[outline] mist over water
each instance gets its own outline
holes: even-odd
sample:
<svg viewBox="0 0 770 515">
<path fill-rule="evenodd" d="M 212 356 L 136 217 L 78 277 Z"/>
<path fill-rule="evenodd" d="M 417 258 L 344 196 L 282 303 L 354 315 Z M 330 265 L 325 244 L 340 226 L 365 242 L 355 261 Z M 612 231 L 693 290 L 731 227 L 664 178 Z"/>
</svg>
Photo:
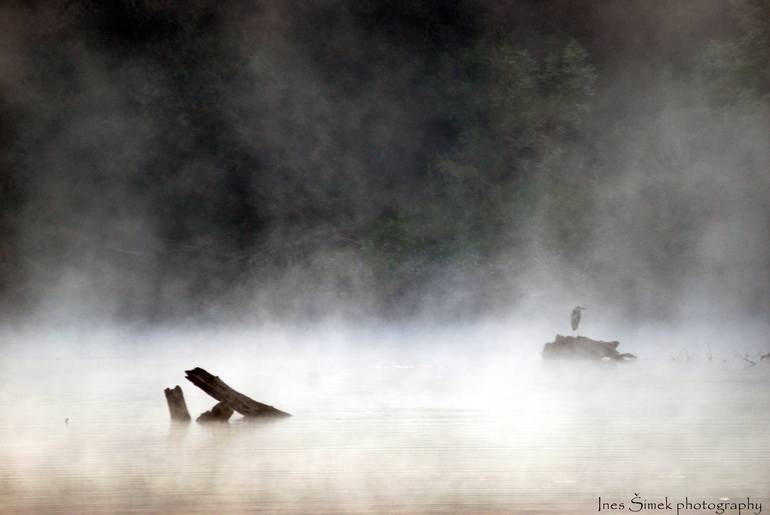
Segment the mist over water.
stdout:
<svg viewBox="0 0 770 515">
<path fill-rule="evenodd" d="M 284 327 L 206 330 L 51 329 L 3 334 L 2 404 L 13 417 L 3 417 L 0 469 L 4 512 L 114 512 L 119 510 L 206 512 L 500 512 L 585 513 L 596 510 L 597 497 L 627 501 L 637 490 L 647 497 L 765 498 L 770 444 L 767 434 L 767 366 L 749 366 L 742 358 L 750 349 L 736 342 L 733 353 L 715 350 L 710 360 L 698 334 L 647 331 L 639 334 L 585 324 L 591 335 L 622 334 L 623 348 L 639 354 L 638 363 L 543 362 L 537 354 L 548 330 L 543 322 L 512 321 L 451 326 L 354 327 L 332 324 L 288 330 Z M 288 420 L 248 422 L 236 415 L 229 425 L 171 424 L 161 389 L 180 383 L 193 418 L 215 402 L 183 379 L 183 370 L 202 365 L 239 390 L 293 414 Z"/>
<path fill-rule="evenodd" d="M 44 356 L 21 344 L 3 360 L 3 405 L 12 416 L 2 421 L 2 509 L 9 512 L 115 512 L 120 510 L 206 512 L 500 512 L 585 513 L 597 510 L 597 497 L 627 502 L 636 491 L 648 498 L 763 498 L 766 494 L 770 442 L 767 435 L 767 367 L 749 367 L 738 357 L 717 355 L 677 361 L 649 358 L 646 349 L 634 348 L 642 357 L 638 363 L 563 363 L 539 361 L 535 345 L 523 345 L 537 336 L 496 327 L 476 328 L 451 331 L 384 331 L 360 330 L 167 332 L 157 335 L 106 332 L 100 335 L 60 334 Z M 201 364 L 239 390 L 292 413 L 291 419 L 249 422 L 236 416 L 228 425 L 171 424 L 161 390 L 180 383 L 193 417 L 210 408 L 214 401 L 182 379 L 182 370 Z M 407 338 L 411 345 L 395 347 L 393 340 Z"/>
<path fill-rule="evenodd" d="M 587 2 L 313 2 L 9 2 L 0 7 L 0 406 L 0 512 L 469 512 L 585 513 L 596 511 L 598 497 L 627 502 L 632 495 L 770 500 L 770 439 L 767 435 L 770 335 L 770 62 L 767 1 Z M 171 425 L 162 389 L 181 384 L 193 419 L 215 402 L 183 378 L 185 369 L 204 367 L 241 392 L 293 414 L 288 420 L 251 423 L 236 415 L 228 425 Z M 549 363 L 539 353 L 555 334 L 572 334 L 568 316 L 574 305 L 587 306 L 578 334 L 614 342 L 640 358 L 632 363 Z"/>
</svg>

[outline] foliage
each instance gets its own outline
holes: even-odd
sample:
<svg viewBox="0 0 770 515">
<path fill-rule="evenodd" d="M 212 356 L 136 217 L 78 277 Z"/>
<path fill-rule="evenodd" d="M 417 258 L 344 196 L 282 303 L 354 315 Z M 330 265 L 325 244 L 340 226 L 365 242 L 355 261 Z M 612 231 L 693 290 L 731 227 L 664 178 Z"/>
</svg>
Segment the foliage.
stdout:
<svg viewBox="0 0 770 515">
<path fill-rule="evenodd" d="M 121 316 L 156 319 L 209 314 L 238 305 L 249 311 L 253 292 L 297 292 L 311 304 L 331 293 L 356 308 L 352 284 L 364 284 L 381 313 L 413 313 L 431 290 L 446 292 L 447 277 L 465 277 L 480 292 L 526 290 L 527 273 L 545 260 L 573 289 L 611 296 L 630 310 L 654 304 L 655 293 L 675 299 L 687 292 L 687 268 L 698 261 L 707 221 L 730 217 L 715 207 L 723 194 L 736 201 L 765 193 L 761 171 L 768 160 L 752 139 L 767 118 L 770 89 L 770 3 L 764 0 L 733 1 L 732 26 L 712 31 L 724 15 L 720 7 L 704 8 L 703 35 L 692 27 L 688 44 L 681 44 L 679 25 L 666 32 L 668 11 L 639 0 L 597 10 L 592 3 L 523 1 L 508 5 L 484 2 L 237 2 L 120 2 L 109 4 L 84 0 L 8 8 L 1 47 L 7 78 L 1 82 L 0 127 L 0 281 L 6 304 L 43 300 L 69 274 L 80 289 L 111 300 L 111 310 Z M 732 183 L 717 171 L 726 170 L 740 178 Z M 342 265 L 322 256 L 345 256 Z M 290 311 L 296 304 L 272 302 Z"/>
</svg>

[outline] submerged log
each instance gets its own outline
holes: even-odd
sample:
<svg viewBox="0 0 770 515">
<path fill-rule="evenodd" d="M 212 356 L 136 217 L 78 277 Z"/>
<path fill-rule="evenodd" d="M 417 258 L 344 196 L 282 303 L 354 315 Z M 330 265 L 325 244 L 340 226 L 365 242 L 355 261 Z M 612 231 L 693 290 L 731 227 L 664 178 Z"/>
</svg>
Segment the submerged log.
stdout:
<svg viewBox="0 0 770 515">
<path fill-rule="evenodd" d="M 185 422 L 190 422 L 191 418 L 187 408 L 183 393 L 181 387 L 178 385 L 171 389 L 166 387 L 164 391 L 172 421 Z"/>
<path fill-rule="evenodd" d="M 196 420 L 198 422 L 217 422 L 226 423 L 233 414 L 233 410 L 226 404 L 222 402 L 218 402 L 212 409 L 201 414 Z"/>
<path fill-rule="evenodd" d="M 619 341 L 599 341 L 581 336 L 576 337 L 557 335 L 554 342 L 546 343 L 541 354 L 544 359 L 566 359 L 599 360 L 606 358 L 613 360 L 622 361 L 628 359 L 636 359 L 636 356 L 630 353 L 621 353 L 616 350 L 619 345 Z"/>
<path fill-rule="evenodd" d="M 266 417 L 289 416 L 291 415 L 269 405 L 258 402 L 233 389 L 225 383 L 218 377 L 213 375 L 201 368 L 194 368 L 196 369 L 186 371 L 186 378 L 209 395 L 224 404 L 246 417 Z"/>
</svg>

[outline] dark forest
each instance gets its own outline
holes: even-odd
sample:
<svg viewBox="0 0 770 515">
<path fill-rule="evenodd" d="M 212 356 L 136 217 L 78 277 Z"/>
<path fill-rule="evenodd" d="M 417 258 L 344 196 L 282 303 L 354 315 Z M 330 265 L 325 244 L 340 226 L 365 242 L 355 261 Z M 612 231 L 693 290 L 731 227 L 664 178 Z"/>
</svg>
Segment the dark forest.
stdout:
<svg viewBox="0 0 770 515">
<path fill-rule="evenodd" d="M 158 1 L 84 2 L 5 2 L 0 9 L 0 300 L 4 319 L 109 319 L 140 323 L 163 323 L 188 320 L 360 318 L 452 320 L 589 303 L 633 321 L 723 314 L 765 318 L 770 311 L 770 2 L 763 0 L 647 0 L 390 1 Z"/>
</svg>

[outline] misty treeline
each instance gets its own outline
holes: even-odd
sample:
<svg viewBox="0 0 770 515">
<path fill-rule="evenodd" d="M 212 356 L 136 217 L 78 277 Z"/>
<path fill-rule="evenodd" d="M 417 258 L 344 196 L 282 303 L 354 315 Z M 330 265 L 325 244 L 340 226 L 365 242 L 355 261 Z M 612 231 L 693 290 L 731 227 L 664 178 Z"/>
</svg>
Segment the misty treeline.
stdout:
<svg viewBox="0 0 770 515">
<path fill-rule="evenodd" d="M 768 152 L 770 81 L 770 1 L 674 0 L 426 1 L 145 1 L 83 2 L 5 2 L 0 9 L 0 292 L 5 318 L 40 312 L 75 318 L 108 317 L 151 322 L 219 317 L 416 316 L 430 314 L 448 318 L 503 313 L 518 307 L 550 305 L 563 312 L 579 301 L 642 319 L 677 317 L 689 309 L 766 317 L 770 308 L 770 160 Z"/>
</svg>

